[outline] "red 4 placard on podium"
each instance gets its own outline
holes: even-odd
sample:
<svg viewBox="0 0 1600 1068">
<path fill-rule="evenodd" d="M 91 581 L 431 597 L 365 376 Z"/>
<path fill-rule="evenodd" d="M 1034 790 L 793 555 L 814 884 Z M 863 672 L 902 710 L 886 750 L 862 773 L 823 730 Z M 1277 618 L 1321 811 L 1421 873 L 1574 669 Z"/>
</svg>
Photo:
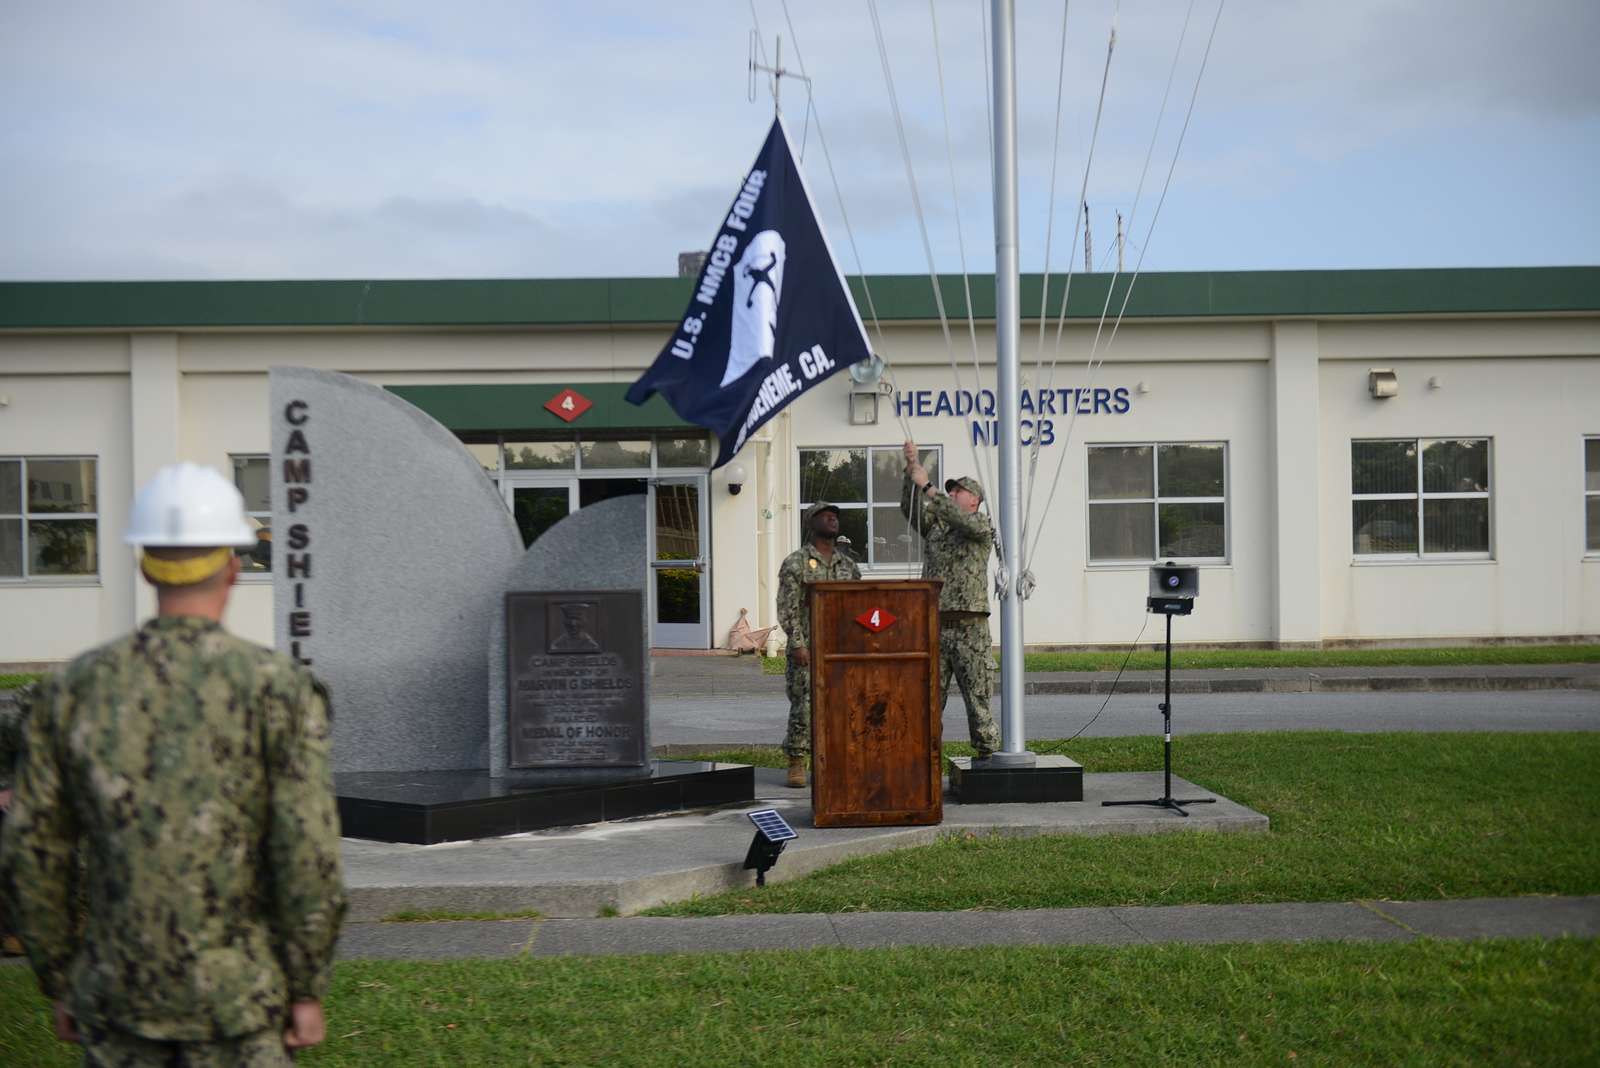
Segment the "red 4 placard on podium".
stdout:
<svg viewBox="0 0 1600 1068">
<path fill-rule="evenodd" d="M 939 681 L 938 580 L 821 582 L 811 585 L 813 812 L 816 827 L 935 824 L 942 821 L 941 737 Z"/>
</svg>

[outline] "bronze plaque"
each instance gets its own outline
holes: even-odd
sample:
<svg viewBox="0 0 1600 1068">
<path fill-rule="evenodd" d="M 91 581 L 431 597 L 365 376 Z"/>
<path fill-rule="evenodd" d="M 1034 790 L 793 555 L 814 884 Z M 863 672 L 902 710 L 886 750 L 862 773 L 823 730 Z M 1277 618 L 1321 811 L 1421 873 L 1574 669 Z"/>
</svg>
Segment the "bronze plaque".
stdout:
<svg viewBox="0 0 1600 1068">
<path fill-rule="evenodd" d="M 641 595 L 638 591 L 577 591 L 569 592 L 512 592 L 506 598 L 508 689 L 509 767 L 521 768 L 640 766 L 646 764 L 643 673 L 646 668 Z"/>
</svg>

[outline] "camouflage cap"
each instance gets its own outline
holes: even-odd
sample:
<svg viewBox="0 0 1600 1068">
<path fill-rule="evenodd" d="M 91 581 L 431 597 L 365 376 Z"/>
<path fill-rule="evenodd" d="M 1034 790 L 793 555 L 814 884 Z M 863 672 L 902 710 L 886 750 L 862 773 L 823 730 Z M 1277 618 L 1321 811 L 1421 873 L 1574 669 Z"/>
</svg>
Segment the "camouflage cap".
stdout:
<svg viewBox="0 0 1600 1068">
<path fill-rule="evenodd" d="M 980 501 L 986 499 L 980 482 L 969 476 L 947 480 L 944 487 L 947 494 L 958 488 L 962 488 L 976 495 Z"/>
<path fill-rule="evenodd" d="M 837 505 L 823 501 L 819 501 L 808 507 L 803 515 L 803 526 L 808 532 L 815 516 L 821 512 L 831 510 L 837 515 L 840 511 Z"/>
</svg>

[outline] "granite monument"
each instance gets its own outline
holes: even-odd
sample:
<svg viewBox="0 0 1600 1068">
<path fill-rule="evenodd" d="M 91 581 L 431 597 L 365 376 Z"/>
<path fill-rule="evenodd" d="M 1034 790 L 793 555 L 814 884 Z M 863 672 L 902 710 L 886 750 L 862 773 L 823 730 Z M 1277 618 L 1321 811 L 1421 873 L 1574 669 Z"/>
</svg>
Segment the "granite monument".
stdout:
<svg viewBox="0 0 1600 1068">
<path fill-rule="evenodd" d="M 505 580 L 525 551 L 515 523 L 481 466 L 447 429 L 408 402 L 351 376 L 302 368 L 275 368 L 270 372 L 275 623 L 277 648 L 309 665 L 329 687 L 335 708 L 333 758 L 335 772 L 481 769 L 488 766 L 489 744 L 486 727 L 489 685 L 482 653 L 503 602 Z"/>
</svg>

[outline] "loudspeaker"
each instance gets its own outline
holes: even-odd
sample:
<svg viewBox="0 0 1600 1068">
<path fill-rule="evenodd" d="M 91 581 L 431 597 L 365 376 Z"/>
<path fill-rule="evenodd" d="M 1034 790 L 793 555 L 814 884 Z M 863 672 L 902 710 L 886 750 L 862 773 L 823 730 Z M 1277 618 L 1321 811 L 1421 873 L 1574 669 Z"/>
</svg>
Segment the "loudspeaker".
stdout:
<svg viewBox="0 0 1600 1068">
<path fill-rule="evenodd" d="M 1150 568 L 1149 596 L 1155 598 L 1192 600 L 1198 596 L 1198 568 L 1194 566 L 1181 566 L 1171 561 L 1164 564 L 1156 564 Z"/>
</svg>

